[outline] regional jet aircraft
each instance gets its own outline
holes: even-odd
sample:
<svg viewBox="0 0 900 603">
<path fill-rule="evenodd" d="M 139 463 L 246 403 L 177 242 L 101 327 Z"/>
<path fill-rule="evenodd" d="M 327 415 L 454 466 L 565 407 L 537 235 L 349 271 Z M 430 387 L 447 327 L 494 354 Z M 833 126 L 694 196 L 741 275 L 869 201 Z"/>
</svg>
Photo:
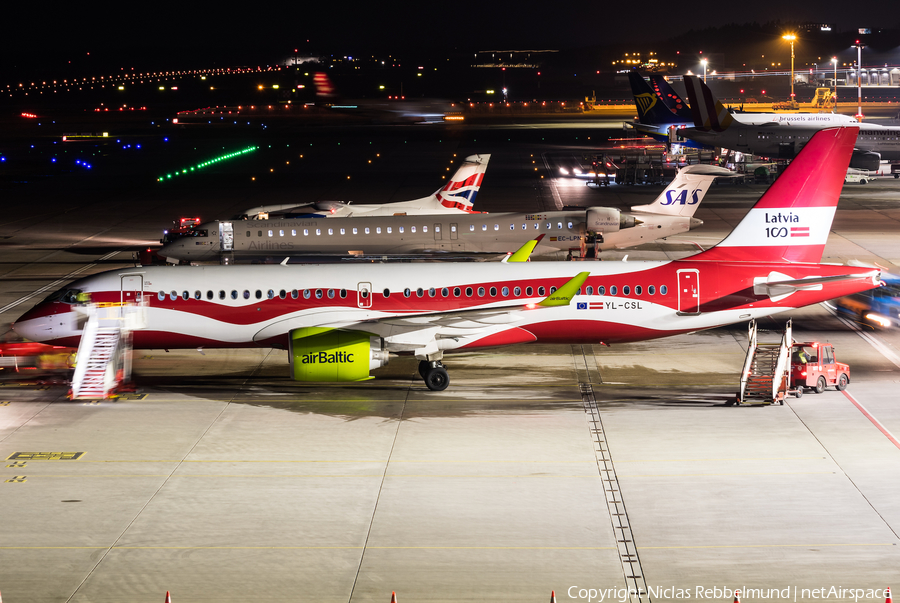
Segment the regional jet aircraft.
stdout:
<svg viewBox="0 0 900 603">
<path fill-rule="evenodd" d="M 318 218 L 210 222 L 194 229 L 191 234 L 169 242 L 158 253 L 170 261 L 202 262 L 281 261 L 286 257 L 348 256 L 363 257 L 401 256 L 405 257 L 496 254 L 509 253 L 537 235 L 544 234 L 536 254 L 577 249 L 583 252 L 626 248 L 685 232 L 702 224 L 693 214 L 715 178 L 734 176 L 732 172 L 715 166 L 693 165 L 682 168 L 673 181 L 652 204 L 632 207 L 630 213 L 607 207 L 591 207 L 580 210 L 525 213 L 457 213 L 425 216 L 401 214 L 322 219 Z M 444 191 L 448 196 L 456 191 Z"/>
<path fill-rule="evenodd" d="M 741 124 L 712 94 L 708 87 L 697 77 L 684 76 L 694 118 L 694 128 L 678 129 L 678 135 L 704 144 L 767 157 L 791 159 L 808 143 L 816 132 L 830 126 L 826 123 L 789 123 Z M 849 165 L 853 168 L 878 171 L 881 160 L 900 160 L 900 128 L 866 123 L 847 124 L 860 130 Z"/>
<path fill-rule="evenodd" d="M 473 212 L 474 201 L 483 181 L 491 154 L 481 154 L 466 157 L 448 183 L 427 197 L 407 201 L 370 205 L 360 205 L 345 201 L 322 201 L 310 204 L 289 204 L 262 206 L 246 210 L 238 219 L 298 218 L 307 219 L 371 216 L 453 214 L 464 214 Z"/>
<path fill-rule="evenodd" d="M 81 340 L 87 314 L 96 306 L 139 309 L 131 336 L 134 348 L 269 347 L 288 349 L 293 378 L 303 381 L 346 381 L 368 379 L 370 369 L 386 364 L 390 353 L 412 354 L 420 361 L 419 371 L 430 390 L 444 390 L 450 380 L 442 358 L 450 351 L 533 342 L 576 344 L 632 342 L 660 338 L 759 318 L 880 286 L 880 270 L 820 263 L 859 128 L 832 128 L 819 131 L 729 235 L 715 247 L 688 258 L 668 261 L 367 264 L 143 267 L 109 271 L 76 280 L 26 312 L 13 326 L 15 332 L 34 341 L 73 346 Z"/>
</svg>

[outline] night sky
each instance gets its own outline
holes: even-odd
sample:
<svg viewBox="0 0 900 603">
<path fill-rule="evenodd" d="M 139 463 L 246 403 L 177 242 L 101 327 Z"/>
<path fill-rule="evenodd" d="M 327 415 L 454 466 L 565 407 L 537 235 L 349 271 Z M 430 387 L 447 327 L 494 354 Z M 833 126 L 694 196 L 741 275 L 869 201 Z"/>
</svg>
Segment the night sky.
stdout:
<svg viewBox="0 0 900 603">
<path fill-rule="evenodd" d="M 18 3 L 4 9 L 5 28 L 0 40 L 3 72 L 12 77 L 37 64 L 44 68 L 88 61 L 125 66 L 127 62 L 178 61 L 171 68 L 213 62 L 223 65 L 272 61 L 296 48 L 313 53 L 362 53 L 427 49 L 468 50 L 572 48 L 618 43 L 664 40 L 693 29 L 737 23 L 777 21 L 832 22 L 841 30 L 862 27 L 900 27 L 900 11 L 895 0 L 860 0 L 851 4 L 834 0 L 794 0 L 779 3 L 599 2 L 546 3 L 526 2 L 341 2 L 183 3 L 167 0 L 160 2 L 109 2 L 54 4 Z"/>
</svg>

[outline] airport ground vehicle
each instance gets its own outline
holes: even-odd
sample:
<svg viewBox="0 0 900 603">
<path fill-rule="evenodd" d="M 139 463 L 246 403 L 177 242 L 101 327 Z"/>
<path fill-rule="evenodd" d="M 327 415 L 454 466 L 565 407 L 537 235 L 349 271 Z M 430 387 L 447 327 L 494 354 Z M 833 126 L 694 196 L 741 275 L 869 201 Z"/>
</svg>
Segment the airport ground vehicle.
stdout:
<svg viewBox="0 0 900 603">
<path fill-rule="evenodd" d="M 74 365 L 75 348 L 31 342 L 18 341 L 12 342 L 0 343 L 0 376 L 14 375 L 18 377 L 44 377 L 50 375 L 66 375 Z"/>
<path fill-rule="evenodd" d="M 798 342 L 793 344 L 791 354 L 790 388 L 796 391 L 796 397 L 802 396 L 803 388 L 812 388 L 817 393 L 821 393 L 829 386 L 834 386 L 836 390 L 841 391 L 845 389 L 849 383 L 850 370 L 848 365 L 836 361 L 833 345 L 829 343 L 819 342 Z"/>
<path fill-rule="evenodd" d="M 886 286 L 858 293 L 840 298 L 834 301 L 838 311 L 852 316 L 861 322 L 883 328 L 888 328 L 900 324 L 900 278 L 885 275 L 884 280 L 887 284 Z"/>
</svg>

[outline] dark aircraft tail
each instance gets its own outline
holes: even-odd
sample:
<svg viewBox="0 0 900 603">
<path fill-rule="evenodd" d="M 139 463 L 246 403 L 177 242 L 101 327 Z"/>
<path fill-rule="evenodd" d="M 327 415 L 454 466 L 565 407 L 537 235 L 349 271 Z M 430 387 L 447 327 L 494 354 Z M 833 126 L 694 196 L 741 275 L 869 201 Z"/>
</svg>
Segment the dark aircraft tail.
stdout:
<svg viewBox="0 0 900 603">
<path fill-rule="evenodd" d="M 628 75 L 641 124 L 653 125 L 691 122 L 691 117 L 688 112 L 683 116 L 675 109 L 670 108 L 665 105 L 662 98 L 657 94 L 637 71 L 630 71 Z"/>
</svg>

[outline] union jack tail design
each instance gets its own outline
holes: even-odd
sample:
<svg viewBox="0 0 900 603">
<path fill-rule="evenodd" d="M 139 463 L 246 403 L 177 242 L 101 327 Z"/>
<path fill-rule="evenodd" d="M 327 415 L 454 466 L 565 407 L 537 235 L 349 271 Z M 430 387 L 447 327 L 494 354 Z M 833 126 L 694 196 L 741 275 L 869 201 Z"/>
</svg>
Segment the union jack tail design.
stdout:
<svg viewBox="0 0 900 603">
<path fill-rule="evenodd" d="M 721 132 L 728 128 L 734 120 L 730 113 L 712 94 L 709 88 L 697 77 L 685 75 L 684 79 L 695 126 L 699 130 Z"/>
<path fill-rule="evenodd" d="M 769 188 L 731 233 L 715 247 L 690 258 L 692 260 L 708 261 L 810 263 L 820 263 L 857 137 L 860 128 L 851 127 L 820 129 L 809 141 L 778 179 Z"/>
<path fill-rule="evenodd" d="M 433 194 L 443 207 L 458 209 L 469 213 L 473 212 L 474 200 L 483 181 L 490 155 L 473 155 L 466 158 L 462 164 L 446 185 Z"/>
</svg>

